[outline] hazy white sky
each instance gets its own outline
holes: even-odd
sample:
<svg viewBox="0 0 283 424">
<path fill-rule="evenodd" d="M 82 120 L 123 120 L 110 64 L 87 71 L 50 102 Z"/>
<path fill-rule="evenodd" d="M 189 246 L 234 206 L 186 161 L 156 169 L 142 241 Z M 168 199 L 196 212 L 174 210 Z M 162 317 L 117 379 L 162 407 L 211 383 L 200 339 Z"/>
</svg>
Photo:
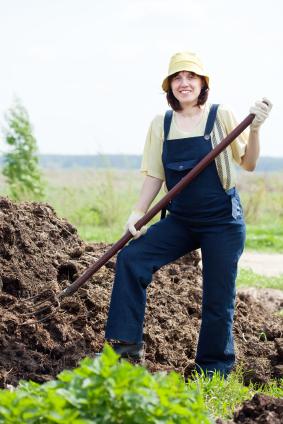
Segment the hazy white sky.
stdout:
<svg viewBox="0 0 283 424">
<path fill-rule="evenodd" d="M 283 109 L 281 82 L 283 71 L 283 35 L 282 24 L 283 8 L 281 0 L 240 0 L 234 1 L 212 0 L 7 0 L 0 0 L 0 52 L 1 56 L 0 77 L 0 119 L 2 126 L 4 112 L 11 106 L 14 96 L 18 95 L 28 110 L 41 153 L 93 154 L 98 153 L 134 153 L 141 154 L 148 126 L 155 115 L 167 109 L 166 101 L 161 89 L 161 83 L 166 74 L 170 56 L 178 51 L 188 50 L 199 53 L 211 74 L 210 102 L 223 103 L 231 107 L 240 122 L 247 114 L 253 102 L 265 96 L 271 99 L 274 105 L 271 116 L 262 129 L 262 155 L 283 156 L 283 139 L 282 135 Z"/>
</svg>

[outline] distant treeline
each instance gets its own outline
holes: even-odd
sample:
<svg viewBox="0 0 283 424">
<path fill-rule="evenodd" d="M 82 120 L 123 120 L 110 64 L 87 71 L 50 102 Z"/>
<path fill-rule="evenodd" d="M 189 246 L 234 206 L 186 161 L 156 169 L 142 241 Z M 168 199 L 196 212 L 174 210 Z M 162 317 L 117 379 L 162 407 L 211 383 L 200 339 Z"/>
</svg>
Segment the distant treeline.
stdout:
<svg viewBox="0 0 283 424">
<path fill-rule="evenodd" d="M 62 168 L 66 169 L 75 168 L 105 168 L 128 169 L 139 169 L 141 162 L 141 155 L 115 155 L 111 154 L 101 155 L 49 155 L 39 155 L 40 165 L 44 168 Z M 283 158 L 261 157 L 258 162 L 256 170 L 258 172 L 278 172 L 283 171 Z M 0 155 L 0 167 L 3 163 L 3 157 Z"/>
<path fill-rule="evenodd" d="M 137 169 L 140 167 L 141 159 L 141 155 L 118 155 L 106 154 L 104 155 L 100 154 L 98 155 L 44 155 L 40 156 L 40 163 L 42 167 L 49 168 L 55 167 L 64 168 L 106 168 L 129 169 Z"/>
</svg>

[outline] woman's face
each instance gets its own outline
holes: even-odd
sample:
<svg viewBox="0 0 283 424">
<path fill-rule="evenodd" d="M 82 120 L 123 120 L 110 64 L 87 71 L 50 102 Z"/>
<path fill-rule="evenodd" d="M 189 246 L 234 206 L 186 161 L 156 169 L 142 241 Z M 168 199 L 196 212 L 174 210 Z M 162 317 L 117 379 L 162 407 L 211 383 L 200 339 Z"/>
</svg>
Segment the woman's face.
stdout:
<svg viewBox="0 0 283 424">
<path fill-rule="evenodd" d="M 191 72 L 186 71 L 182 71 L 175 75 L 171 81 L 171 87 L 173 94 L 180 103 L 184 105 L 189 104 L 196 104 L 201 91 L 202 85 L 203 85 L 201 77 Z"/>
</svg>

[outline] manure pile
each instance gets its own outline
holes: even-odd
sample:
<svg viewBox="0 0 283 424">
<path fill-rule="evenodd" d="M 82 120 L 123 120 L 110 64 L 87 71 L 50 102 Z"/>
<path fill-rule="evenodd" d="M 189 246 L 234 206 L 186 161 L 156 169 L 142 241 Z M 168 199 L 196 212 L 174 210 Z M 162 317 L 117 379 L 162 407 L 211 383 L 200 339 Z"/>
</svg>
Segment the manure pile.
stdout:
<svg viewBox="0 0 283 424">
<path fill-rule="evenodd" d="M 0 388 L 9 384 L 16 385 L 20 379 L 30 379 L 40 382 L 52 379 L 63 369 L 75 367 L 80 359 L 101 350 L 104 340 L 104 329 L 115 269 L 115 257 L 91 278 L 89 282 L 74 295 L 63 300 L 61 307 L 49 321 L 40 324 L 34 316 L 27 316 L 29 308 L 23 299 L 49 288 L 57 293 L 77 278 L 89 264 L 100 257 L 110 246 L 102 243 L 88 244 L 80 239 L 75 228 L 64 219 L 59 219 L 50 205 L 39 203 L 27 203 L 15 204 L 3 196 L 0 200 Z M 148 290 L 148 301 L 144 333 L 144 338 L 147 343 L 145 365 L 150 370 L 175 370 L 187 377 L 192 371 L 201 316 L 201 280 L 200 257 L 196 251 L 157 271 Z M 248 293 L 238 294 L 234 330 L 238 360 L 244 368 L 246 381 L 266 382 L 271 378 L 283 376 L 283 350 L 282 319 Z"/>
</svg>

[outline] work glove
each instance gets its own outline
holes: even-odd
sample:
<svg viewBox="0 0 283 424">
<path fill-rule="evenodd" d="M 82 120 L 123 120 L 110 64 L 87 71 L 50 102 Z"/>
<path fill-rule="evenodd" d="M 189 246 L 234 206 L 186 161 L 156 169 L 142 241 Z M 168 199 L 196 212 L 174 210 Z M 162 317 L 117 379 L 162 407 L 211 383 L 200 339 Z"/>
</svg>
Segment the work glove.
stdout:
<svg viewBox="0 0 283 424">
<path fill-rule="evenodd" d="M 125 231 L 130 231 L 130 232 L 133 236 L 134 239 L 136 239 L 140 237 L 141 235 L 145 234 L 147 230 L 147 226 L 143 226 L 140 230 L 136 230 L 135 225 L 144 215 L 144 212 L 133 210 L 128 219 L 126 224 Z"/>
<path fill-rule="evenodd" d="M 255 114 L 255 117 L 250 126 L 252 130 L 258 130 L 268 116 L 270 111 L 272 108 L 272 103 L 267 98 L 263 98 L 263 99 L 264 100 L 255 102 L 255 105 L 250 108 L 250 113 Z M 266 103 L 263 102 L 265 101 Z"/>
</svg>

